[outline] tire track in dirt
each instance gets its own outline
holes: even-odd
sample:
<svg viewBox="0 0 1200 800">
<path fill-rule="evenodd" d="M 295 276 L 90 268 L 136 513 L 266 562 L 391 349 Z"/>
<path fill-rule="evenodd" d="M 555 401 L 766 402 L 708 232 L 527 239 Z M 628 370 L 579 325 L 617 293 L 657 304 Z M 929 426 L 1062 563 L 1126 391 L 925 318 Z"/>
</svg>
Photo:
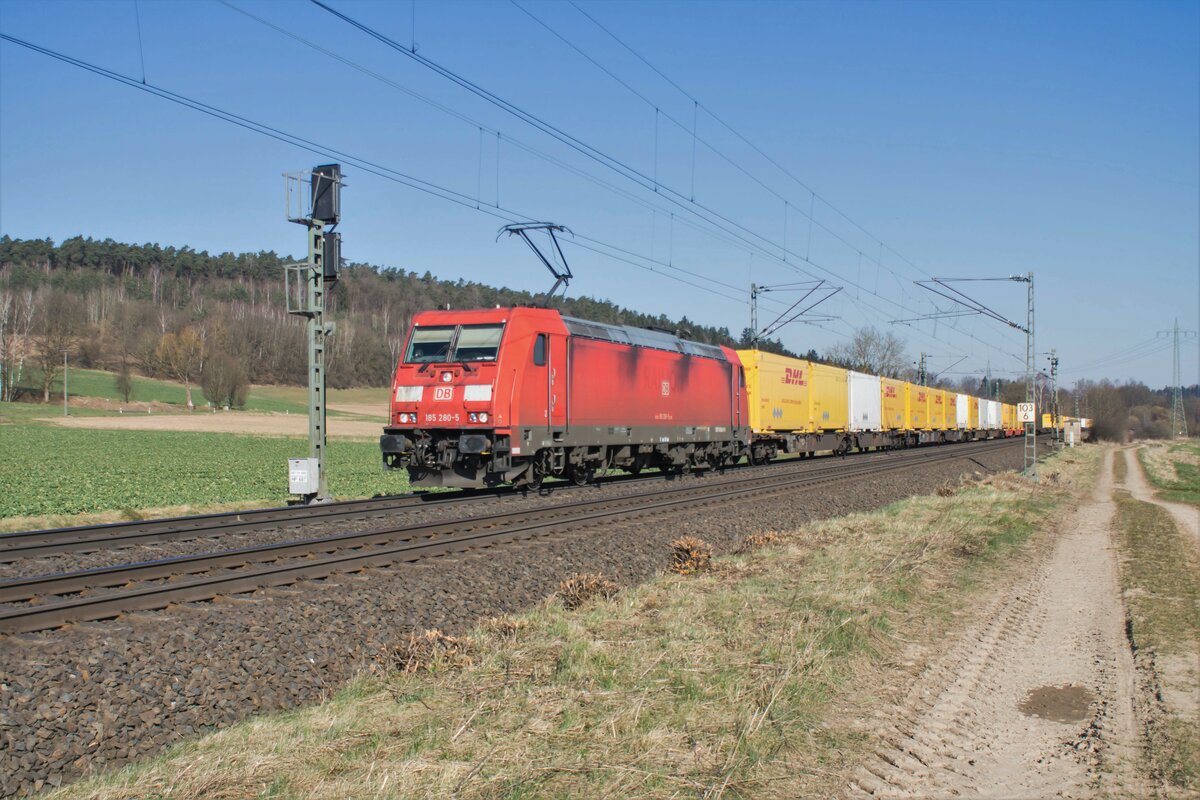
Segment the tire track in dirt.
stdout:
<svg viewBox="0 0 1200 800">
<path fill-rule="evenodd" d="M 1140 795 L 1136 765 L 1141 738 L 1134 714 L 1135 671 L 1124 633 L 1125 618 L 1111 538 L 1113 515 L 1110 449 L 1093 492 L 1066 521 L 1050 552 L 984 606 L 981 616 L 918 676 L 904 701 L 884 714 L 875 734 L 876 747 L 846 791 L 847 796 L 914 797 L 1090 797 L 1097 794 Z"/>
</svg>

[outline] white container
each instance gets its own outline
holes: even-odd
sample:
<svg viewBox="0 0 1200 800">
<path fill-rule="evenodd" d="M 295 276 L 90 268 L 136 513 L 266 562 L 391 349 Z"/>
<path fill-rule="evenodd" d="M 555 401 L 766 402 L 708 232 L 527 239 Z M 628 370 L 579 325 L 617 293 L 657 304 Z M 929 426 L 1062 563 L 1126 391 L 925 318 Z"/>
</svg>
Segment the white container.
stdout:
<svg viewBox="0 0 1200 800">
<path fill-rule="evenodd" d="M 881 381 L 878 376 L 849 371 L 848 378 L 849 430 L 854 431 L 879 431 L 882 427 L 882 412 Z"/>
<path fill-rule="evenodd" d="M 989 417 L 988 412 L 989 401 L 981 398 L 978 403 L 978 410 L 976 424 L 977 430 L 987 430 Z"/>
<path fill-rule="evenodd" d="M 956 425 L 959 430 L 966 430 L 971 428 L 969 396 L 965 394 L 957 394 L 956 405 Z"/>
<path fill-rule="evenodd" d="M 999 430 L 1001 426 L 1001 404 L 999 401 L 991 400 L 987 402 L 987 428 L 991 430 Z"/>
</svg>

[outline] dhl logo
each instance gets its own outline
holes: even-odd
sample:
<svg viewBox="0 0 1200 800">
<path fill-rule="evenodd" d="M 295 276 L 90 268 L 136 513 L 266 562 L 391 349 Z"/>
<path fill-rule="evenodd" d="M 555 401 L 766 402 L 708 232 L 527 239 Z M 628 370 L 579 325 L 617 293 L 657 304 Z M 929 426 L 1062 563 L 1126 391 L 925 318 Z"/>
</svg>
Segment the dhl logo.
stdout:
<svg viewBox="0 0 1200 800">
<path fill-rule="evenodd" d="M 925 402 L 927 398 L 927 396 L 925 392 L 918 392 L 918 401 L 921 402 Z"/>
<path fill-rule="evenodd" d="M 884 386 L 884 393 L 885 397 L 896 398 L 897 394 L 896 387 L 892 386 Z"/>
<path fill-rule="evenodd" d="M 941 395 L 935 395 L 934 398 L 934 403 L 938 405 L 942 405 L 943 403 L 943 399 Z"/>
<path fill-rule="evenodd" d="M 796 385 L 803 386 L 807 385 L 804 375 L 804 370 L 801 368 L 785 368 L 785 374 L 782 379 L 782 383 L 789 385 Z"/>
</svg>

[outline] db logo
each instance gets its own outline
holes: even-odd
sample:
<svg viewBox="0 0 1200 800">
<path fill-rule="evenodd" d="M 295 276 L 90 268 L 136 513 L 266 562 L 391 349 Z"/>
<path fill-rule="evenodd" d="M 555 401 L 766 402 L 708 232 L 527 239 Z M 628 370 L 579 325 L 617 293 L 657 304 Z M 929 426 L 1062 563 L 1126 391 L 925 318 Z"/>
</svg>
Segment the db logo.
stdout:
<svg viewBox="0 0 1200 800">
<path fill-rule="evenodd" d="M 450 401 L 453 397 L 453 387 L 435 387 L 434 400 L 437 401 Z"/>
<path fill-rule="evenodd" d="M 670 395 L 670 386 L 669 381 L 662 381 L 661 388 L 661 393 L 664 397 Z"/>
</svg>

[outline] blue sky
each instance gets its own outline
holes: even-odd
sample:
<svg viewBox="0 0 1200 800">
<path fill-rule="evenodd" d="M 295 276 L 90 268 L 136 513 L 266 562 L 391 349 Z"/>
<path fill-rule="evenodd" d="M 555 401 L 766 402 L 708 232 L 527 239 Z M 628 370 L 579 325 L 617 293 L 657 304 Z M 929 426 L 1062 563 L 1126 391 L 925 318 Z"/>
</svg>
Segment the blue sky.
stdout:
<svg viewBox="0 0 1200 800">
<path fill-rule="evenodd" d="M 0 2 L 0 31 L 141 80 L 157 85 L 458 192 L 468 199 L 464 208 L 349 166 L 343 209 L 344 254 L 350 259 L 535 290 L 548 288 L 551 279 L 516 240 L 495 239 L 502 220 L 472 207 L 477 203 L 569 225 L 578 235 L 566 251 L 577 276 L 569 291 L 739 330 L 748 324 L 747 286 L 824 278 L 845 289 L 824 307 L 837 321 L 785 328 L 781 337 L 794 349 L 827 348 L 864 323 L 898 331 L 913 358 L 925 350 L 934 370 L 1022 370 L 1024 338 L 984 318 L 900 326 L 890 322 L 930 313 L 932 296 L 912 283 L 926 277 L 992 277 L 1033 270 L 1037 281 L 1037 350 L 1058 349 L 1066 383 L 1081 377 L 1137 378 L 1157 387 L 1170 381 L 1170 351 L 1147 343 L 1177 315 L 1185 328 L 1197 329 L 1200 295 L 1200 3 L 823 3 L 429 2 L 329 2 L 336 8 L 411 48 L 458 73 L 659 183 L 655 193 L 569 148 L 306 2 L 228 2 L 387 79 L 385 84 L 216 1 Z M 326 160 L 4 42 L 0 46 L 0 232 L 18 237 L 86 235 L 208 249 L 300 251 L 304 236 L 283 219 L 282 173 Z M 1009 318 L 1024 318 L 1025 295 L 1019 283 L 981 283 L 962 286 Z M 685 96 L 589 20 L 583 9 L 683 89 Z M 1185 379 L 1198 381 L 1198 347 L 1184 349 Z M 578 246 L 620 247 L 634 266 Z M 780 309 L 780 292 L 763 305 L 764 322 Z M 788 171 L 765 160 L 739 134 Z M 453 115 L 403 91 L 420 93 Z"/>
</svg>

